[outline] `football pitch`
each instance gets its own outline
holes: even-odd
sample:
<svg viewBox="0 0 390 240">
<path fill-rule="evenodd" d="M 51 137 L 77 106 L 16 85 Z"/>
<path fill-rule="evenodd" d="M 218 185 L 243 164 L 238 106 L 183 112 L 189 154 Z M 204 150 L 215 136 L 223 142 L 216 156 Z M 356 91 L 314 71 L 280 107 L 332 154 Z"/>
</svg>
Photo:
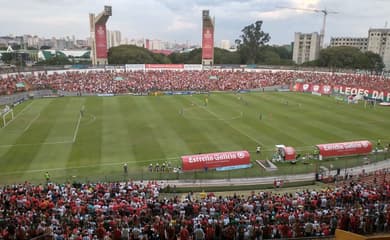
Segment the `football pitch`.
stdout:
<svg viewBox="0 0 390 240">
<path fill-rule="evenodd" d="M 44 182 L 44 173 L 48 170 L 53 181 L 59 182 L 72 181 L 80 181 L 115 180 L 123 178 L 123 164 L 128 163 L 128 177 L 136 179 L 176 179 L 178 175 L 171 173 L 148 173 L 148 164 L 170 162 L 173 167 L 180 166 L 180 155 L 225 151 L 246 150 L 252 152 L 252 163 L 257 159 L 271 159 L 275 144 L 282 144 L 295 147 L 298 153 L 312 152 L 314 144 L 358 140 L 370 140 L 375 144 L 377 139 L 381 139 L 383 145 L 390 143 L 390 108 L 381 107 L 365 108 L 362 102 L 358 104 L 349 104 L 338 102 L 332 97 L 295 93 L 264 92 L 243 94 L 223 93 L 210 94 L 206 107 L 205 95 L 161 96 L 72 97 L 49 98 L 26 101 L 14 109 L 15 118 L 0 129 L 0 185 L 27 181 Z M 259 176 L 266 174 L 255 164 L 251 169 L 231 171 L 228 177 Z M 311 171 L 312 166 L 308 165 L 294 168 L 289 165 L 282 166 L 275 174 L 292 173 Z M 179 176 L 188 178 L 199 177 L 207 178 L 226 177 L 226 173 L 218 173 L 210 170 L 208 173 L 190 173 Z M 257 145 L 261 145 L 263 150 L 260 156 L 254 153 Z M 335 166 L 347 166 L 345 162 L 334 162 Z M 351 160 L 351 165 L 359 162 Z"/>
</svg>

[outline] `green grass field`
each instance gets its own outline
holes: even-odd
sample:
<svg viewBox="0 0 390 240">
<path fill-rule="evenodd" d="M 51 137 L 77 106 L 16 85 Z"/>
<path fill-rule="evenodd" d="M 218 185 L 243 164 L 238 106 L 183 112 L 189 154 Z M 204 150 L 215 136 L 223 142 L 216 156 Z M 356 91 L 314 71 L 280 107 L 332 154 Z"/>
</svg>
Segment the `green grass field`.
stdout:
<svg viewBox="0 0 390 240">
<path fill-rule="evenodd" d="M 381 139 L 383 144 L 390 143 L 390 108 L 374 108 L 364 109 L 363 104 L 349 105 L 345 103 L 338 103 L 331 97 L 320 97 L 306 94 L 273 92 L 241 94 L 242 100 L 236 94 L 212 94 L 209 98 L 208 107 L 204 106 L 204 95 L 184 96 L 136 97 L 132 96 L 106 97 L 70 97 L 41 99 L 25 102 L 15 108 L 15 117 L 6 127 L 0 128 L 0 184 L 28 181 L 44 182 L 44 171 L 49 171 L 53 181 L 79 181 L 114 180 L 123 178 L 122 164 L 126 162 L 129 166 L 129 176 L 136 179 L 145 178 L 159 179 L 235 177 L 268 175 L 257 166 L 250 169 L 228 172 L 188 173 L 180 176 L 170 173 L 148 173 L 147 166 L 152 163 L 171 161 L 174 166 L 180 165 L 180 155 L 222 151 L 245 150 L 253 152 L 258 144 L 262 145 L 264 150 L 259 157 L 254 152 L 251 156 L 264 159 L 271 158 L 275 144 L 283 144 L 295 147 L 300 152 L 304 153 L 311 150 L 315 144 L 322 143 L 367 139 L 376 143 L 376 139 Z M 273 174 L 295 173 L 313 171 L 313 163 L 304 165 L 281 165 L 280 170 Z M 359 164 L 360 160 L 356 157 L 356 161 L 334 161 L 335 167 Z M 84 106 L 84 116 L 80 118 L 80 109 Z"/>
</svg>

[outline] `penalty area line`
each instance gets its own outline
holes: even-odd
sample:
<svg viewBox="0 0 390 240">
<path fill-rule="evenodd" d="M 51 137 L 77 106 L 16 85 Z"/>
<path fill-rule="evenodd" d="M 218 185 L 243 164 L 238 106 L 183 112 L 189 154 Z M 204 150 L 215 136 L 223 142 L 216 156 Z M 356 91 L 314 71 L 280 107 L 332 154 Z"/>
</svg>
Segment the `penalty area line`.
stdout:
<svg viewBox="0 0 390 240">
<path fill-rule="evenodd" d="M 74 133 L 72 142 L 74 143 L 76 140 L 79 129 L 80 124 L 82 116 L 81 114 L 80 114 L 78 119 L 76 127 Z"/>
<path fill-rule="evenodd" d="M 15 120 L 21 115 L 22 115 L 22 113 L 31 107 L 31 106 L 34 102 L 33 101 L 24 108 L 12 119 L 4 126 L 2 127 L 5 128 Z"/>
<path fill-rule="evenodd" d="M 40 116 L 40 112 L 36 117 L 32 119 L 23 131 L 24 132 L 28 130 L 35 120 L 36 121 Z"/>
</svg>

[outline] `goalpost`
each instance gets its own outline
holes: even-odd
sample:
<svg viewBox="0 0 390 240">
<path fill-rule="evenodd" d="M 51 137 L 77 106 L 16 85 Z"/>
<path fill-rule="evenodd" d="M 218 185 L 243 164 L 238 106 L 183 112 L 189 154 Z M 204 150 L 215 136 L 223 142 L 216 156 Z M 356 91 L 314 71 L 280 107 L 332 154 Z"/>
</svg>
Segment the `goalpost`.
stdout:
<svg viewBox="0 0 390 240">
<path fill-rule="evenodd" d="M 14 119 L 14 114 L 12 109 L 9 109 L 9 110 L 2 113 L 0 113 L 1 118 L 2 116 L 3 124 L 2 126 L 3 128 L 6 127 L 9 122 L 12 121 L 13 117 Z"/>
</svg>

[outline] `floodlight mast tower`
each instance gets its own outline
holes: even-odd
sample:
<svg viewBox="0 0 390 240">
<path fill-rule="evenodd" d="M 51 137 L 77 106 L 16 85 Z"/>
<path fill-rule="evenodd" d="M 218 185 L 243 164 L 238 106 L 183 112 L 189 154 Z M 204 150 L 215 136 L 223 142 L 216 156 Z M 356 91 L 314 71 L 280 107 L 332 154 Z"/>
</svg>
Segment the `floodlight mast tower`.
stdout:
<svg viewBox="0 0 390 240">
<path fill-rule="evenodd" d="M 212 67 L 212 66 L 214 62 L 214 37 L 215 19 L 210 17 L 209 10 L 203 10 L 202 13 L 202 65 L 206 67 Z"/>
<path fill-rule="evenodd" d="M 104 6 L 104 11 L 96 16 L 92 13 L 89 14 L 90 26 L 90 33 L 91 55 L 92 65 L 104 65 L 108 63 L 107 56 L 107 42 L 106 27 L 106 23 L 111 15 L 112 16 L 112 6 Z"/>
<path fill-rule="evenodd" d="M 279 8 L 296 10 L 301 11 L 308 11 L 312 12 L 323 13 L 323 21 L 322 28 L 320 32 L 320 47 L 323 48 L 324 46 L 324 41 L 326 26 L 326 19 L 328 14 L 338 14 L 338 12 L 334 11 L 329 11 L 326 9 L 319 9 L 303 8 L 299 8 L 283 7 L 279 7 Z"/>
</svg>

